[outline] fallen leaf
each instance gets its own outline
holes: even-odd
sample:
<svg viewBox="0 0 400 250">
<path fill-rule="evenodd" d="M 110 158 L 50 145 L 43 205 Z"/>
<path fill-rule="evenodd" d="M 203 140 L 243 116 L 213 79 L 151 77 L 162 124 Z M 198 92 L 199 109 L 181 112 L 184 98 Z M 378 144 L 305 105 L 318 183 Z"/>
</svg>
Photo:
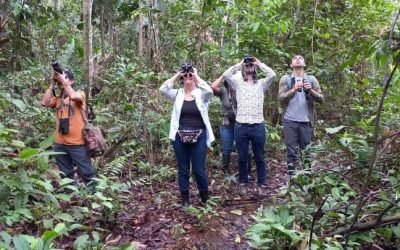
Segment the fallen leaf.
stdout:
<svg viewBox="0 0 400 250">
<path fill-rule="evenodd" d="M 241 243 L 241 239 L 239 235 L 236 235 L 235 242 L 235 243 L 240 244 Z"/>
<path fill-rule="evenodd" d="M 231 210 L 230 213 L 240 216 L 244 214 L 243 213 L 242 210 L 237 209 L 235 210 Z"/>
<path fill-rule="evenodd" d="M 136 249 L 141 250 L 146 249 L 147 245 L 145 245 L 137 241 L 133 241 L 132 243 L 131 241 L 131 245 Z"/>
<path fill-rule="evenodd" d="M 118 235 L 115 239 L 111 240 L 107 240 L 105 244 L 107 245 L 111 244 L 115 244 L 116 243 L 121 239 L 121 235 Z M 111 238 L 111 236 L 110 234 L 109 237 L 106 238 Z"/>
</svg>

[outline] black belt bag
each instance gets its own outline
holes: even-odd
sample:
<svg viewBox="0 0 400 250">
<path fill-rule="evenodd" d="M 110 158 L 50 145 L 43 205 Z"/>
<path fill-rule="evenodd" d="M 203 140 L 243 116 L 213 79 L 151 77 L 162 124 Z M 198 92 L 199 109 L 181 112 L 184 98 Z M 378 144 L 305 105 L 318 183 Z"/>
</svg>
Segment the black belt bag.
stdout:
<svg viewBox="0 0 400 250">
<path fill-rule="evenodd" d="M 203 131 L 203 129 L 179 129 L 178 131 L 178 135 L 180 136 L 182 143 L 191 144 L 196 143 L 199 137 Z"/>
</svg>

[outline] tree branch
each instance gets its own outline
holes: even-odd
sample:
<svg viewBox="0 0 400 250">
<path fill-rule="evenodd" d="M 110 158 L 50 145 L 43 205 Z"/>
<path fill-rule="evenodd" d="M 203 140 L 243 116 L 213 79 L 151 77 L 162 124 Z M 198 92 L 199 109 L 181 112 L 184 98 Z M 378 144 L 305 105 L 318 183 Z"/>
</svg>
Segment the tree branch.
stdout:
<svg viewBox="0 0 400 250">
<path fill-rule="evenodd" d="M 370 230 L 376 228 L 398 223 L 400 222 L 400 215 L 396 215 L 394 216 L 382 218 L 380 222 L 376 219 L 371 221 L 366 222 L 348 226 L 349 227 L 341 227 L 332 232 L 329 233 L 322 236 L 323 237 L 332 237 L 335 235 L 342 235 L 345 233 L 349 234 L 355 232 L 361 232 Z"/>
</svg>

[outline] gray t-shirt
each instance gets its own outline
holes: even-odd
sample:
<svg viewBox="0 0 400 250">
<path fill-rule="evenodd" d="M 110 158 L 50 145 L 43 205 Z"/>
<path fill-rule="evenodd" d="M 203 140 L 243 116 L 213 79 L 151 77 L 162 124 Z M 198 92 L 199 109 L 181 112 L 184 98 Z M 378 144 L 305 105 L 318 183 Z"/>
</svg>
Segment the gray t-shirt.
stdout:
<svg viewBox="0 0 400 250">
<path fill-rule="evenodd" d="M 234 90 L 233 92 L 232 90 L 231 98 L 229 95 L 227 88 L 226 89 L 223 85 L 221 88 L 220 86 L 220 92 L 218 95 L 220 98 L 222 104 L 223 112 L 223 113 L 227 113 L 233 111 L 232 106 L 236 101 L 234 100 L 236 99 Z"/>
<path fill-rule="evenodd" d="M 234 122 L 235 117 L 236 105 L 236 95 L 235 91 L 231 90 L 231 95 L 229 95 L 228 89 L 223 86 L 221 87 L 220 88 L 220 93 L 217 94 L 221 100 L 223 113 L 222 125 L 234 125 L 235 121 Z"/>
<path fill-rule="evenodd" d="M 289 101 L 284 118 L 285 119 L 292 121 L 301 122 L 310 122 L 308 106 L 304 89 L 300 92 L 296 91 L 296 92 L 290 101 Z M 298 78 L 296 77 L 295 81 L 299 80 L 302 81 L 303 79 L 302 78 Z"/>
</svg>

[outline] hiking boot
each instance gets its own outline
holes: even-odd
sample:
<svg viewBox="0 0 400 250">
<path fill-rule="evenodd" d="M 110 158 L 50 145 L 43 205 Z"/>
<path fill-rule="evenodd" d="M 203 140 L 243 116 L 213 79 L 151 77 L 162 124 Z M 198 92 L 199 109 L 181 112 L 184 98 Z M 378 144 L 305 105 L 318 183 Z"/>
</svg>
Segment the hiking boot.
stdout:
<svg viewBox="0 0 400 250">
<path fill-rule="evenodd" d="M 257 192 L 258 196 L 262 197 L 266 197 L 268 195 L 267 192 L 267 187 L 268 189 L 267 185 L 263 184 L 259 185 L 257 187 Z"/>
<path fill-rule="evenodd" d="M 199 195 L 201 200 L 201 202 L 205 204 L 207 202 L 208 198 L 208 190 L 204 191 L 199 191 Z"/>
<path fill-rule="evenodd" d="M 222 157 L 222 161 L 223 171 L 225 175 L 229 175 L 231 174 L 230 167 L 230 160 L 231 154 L 229 153 L 227 154 L 223 154 Z"/>
<path fill-rule="evenodd" d="M 247 195 L 248 191 L 247 188 L 247 184 L 245 183 L 240 183 L 239 186 L 239 194 L 242 195 Z"/>
<path fill-rule="evenodd" d="M 184 190 L 186 191 L 181 191 L 181 200 L 182 198 L 181 203 L 182 207 L 188 207 L 190 203 L 189 196 L 189 190 Z"/>
</svg>

